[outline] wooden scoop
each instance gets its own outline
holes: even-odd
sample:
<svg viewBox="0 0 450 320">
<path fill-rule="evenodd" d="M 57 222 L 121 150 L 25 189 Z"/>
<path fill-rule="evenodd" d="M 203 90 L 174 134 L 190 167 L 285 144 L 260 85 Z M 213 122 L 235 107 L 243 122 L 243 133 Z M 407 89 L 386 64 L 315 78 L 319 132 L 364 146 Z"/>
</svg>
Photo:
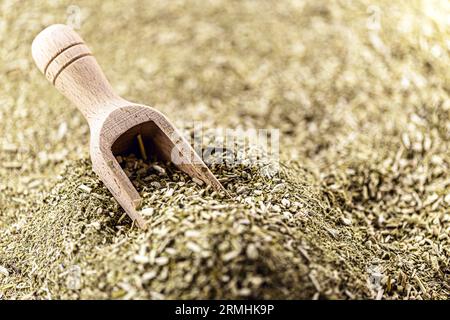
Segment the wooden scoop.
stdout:
<svg viewBox="0 0 450 320">
<path fill-rule="evenodd" d="M 90 151 L 93 169 L 126 212 L 141 228 L 145 228 L 145 221 L 137 211 L 141 202 L 140 196 L 117 161 L 115 155 L 135 150 L 138 145 L 136 137 L 142 138 L 149 150 L 164 160 L 173 162 L 177 167 L 191 176 L 201 180 L 210 185 L 217 190 L 225 190 L 222 186 L 190 145 L 162 113 L 150 107 L 130 102 L 115 94 L 92 54 L 79 35 L 68 26 L 59 24 L 50 26 L 37 35 L 32 44 L 32 55 L 39 69 L 57 89 L 77 106 L 89 123 L 91 137 L 90 142 Z"/>
</svg>

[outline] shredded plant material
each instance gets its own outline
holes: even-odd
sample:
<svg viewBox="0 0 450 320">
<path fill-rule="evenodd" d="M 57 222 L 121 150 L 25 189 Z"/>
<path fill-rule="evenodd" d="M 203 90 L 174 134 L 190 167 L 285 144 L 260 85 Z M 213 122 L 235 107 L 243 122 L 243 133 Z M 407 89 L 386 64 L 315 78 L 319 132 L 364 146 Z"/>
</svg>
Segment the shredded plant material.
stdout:
<svg viewBox="0 0 450 320">
<path fill-rule="evenodd" d="M 311 176 L 301 168 L 285 170 L 278 177 L 267 181 L 249 167 L 238 170 L 217 172 L 234 197 L 230 199 L 200 187 L 185 175 L 170 167 L 165 167 L 166 174 L 162 174 L 140 160 L 139 165 L 130 177 L 145 198 L 142 213 L 150 222 L 146 232 L 129 227 L 130 221 L 112 200 L 107 191 L 90 172 L 89 161 L 78 161 L 70 165 L 50 193 L 22 224 L 9 229 L 3 263 L 14 270 L 14 276 L 27 275 L 22 293 L 45 298 L 245 298 L 311 298 L 317 290 L 310 278 L 321 285 L 325 296 L 343 298 L 338 287 L 348 281 L 347 289 L 359 294 L 369 294 L 364 277 L 351 275 L 351 269 L 364 269 L 364 262 L 370 255 L 360 239 L 355 239 L 348 228 L 341 228 L 334 209 L 325 202 L 323 193 L 310 182 Z M 346 257 L 335 251 L 343 243 L 350 244 L 351 257 Z M 136 167 L 136 158 L 130 157 L 123 160 L 124 167 Z M 80 283 L 71 288 L 75 270 L 81 270 Z M 78 187 L 81 182 L 92 190 L 89 195 Z M 332 273 L 341 265 L 346 266 L 338 276 Z M 255 195 L 255 185 L 265 195 Z M 300 181 L 291 181 L 290 175 Z M 31 254 L 33 261 L 27 259 Z"/>
<path fill-rule="evenodd" d="M 100 5 L 79 0 L 80 30 L 117 92 L 134 101 L 152 105 L 178 121 L 188 137 L 194 133 L 189 121 L 201 122 L 205 133 L 202 150 L 217 148 L 215 128 L 260 128 L 280 130 L 279 171 L 250 144 L 237 141 L 233 149 L 214 153 L 206 162 L 230 194 L 217 193 L 173 167 L 154 158 L 139 140 L 139 154 L 116 157 L 143 198 L 141 213 L 150 225 L 146 231 L 137 229 L 92 171 L 88 154 L 89 128 L 79 112 L 46 82 L 31 60 L 30 45 L 34 36 L 48 24 L 71 22 L 70 2 L 58 1 L 44 5 L 5 0 L 0 5 L 0 164 L 0 299 L 102 299 L 247 298 L 370 299 L 448 299 L 450 295 L 450 156 L 449 7 L 446 1 L 249 1 L 129 1 L 125 4 L 107 0 Z M 239 163 L 220 163 L 221 156 L 239 157 Z"/>
</svg>

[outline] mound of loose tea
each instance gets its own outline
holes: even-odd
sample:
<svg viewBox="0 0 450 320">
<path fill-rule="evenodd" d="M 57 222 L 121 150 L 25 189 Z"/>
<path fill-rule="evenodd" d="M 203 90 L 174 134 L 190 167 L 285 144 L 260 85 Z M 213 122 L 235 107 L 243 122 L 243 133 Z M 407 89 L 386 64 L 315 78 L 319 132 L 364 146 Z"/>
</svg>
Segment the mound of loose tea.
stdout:
<svg viewBox="0 0 450 320">
<path fill-rule="evenodd" d="M 263 149 L 242 137 L 234 138 L 230 149 L 213 147 L 225 139 L 206 130 L 200 152 L 227 192 L 218 193 L 197 179 L 192 179 L 169 163 L 163 163 L 151 158 L 145 161 L 136 155 L 118 156 L 117 160 L 142 197 L 140 212 L 149 226 L 144 232 L 136 227 L 93 172 L 89 161 L 82 159 L 70 161 L 50 189 L 31 206 L 21 206 L 19 214 L 23 219 L 1 230 L 0 262 L 1 270 L 0 284 L 5 298 L 112 298 L 116 299 L 151 298 L 235 299 L 244 298 L 320 298 L 331 299 L 354 298 L 445 298 L 449 289 L 446 285 L 446 273 L 448 269 L 448 237 L 445 232 L 448 222 L 445 210 L 448 197 L 434 196 L 435 191 L 445 184 L 445 176 L 437 157 L 427 161 L 419 154 L 400 148 L 392 154 L 388 147 L 367 165 L 363 160 L 332 164 L 328 175 L 318 176 L 295 162 L 277 162 Z M 415 167 L 426 167 L 426 175 L 419 176 Z M 187 127 L 184 132 L 188 135 L 193 130 Z"/>
<path fill-rule="evenodd" d="M 2 264 L 9 274 L 1 279 L 9 284 L 5 297 L 12 298 L 38 297 L 45 298 L 341 298 L 348 296 L 371 296 L 366 281 L 366 267 L 371 258 L 369 250 L 350 231 L 345 219 L 332 206 L 329 199 L 315 183 L 312 174 L 294 164 L 284 165 L 276 175 L 268 178 L 259 167 L 248 165 L 215 167 L 214 172 L 227 189 L 231 197 L 211 191 L 209 187 L 201 186 L 170 165 L 154 162 L 145 162 L 132 156 L 118 159 L 144 199 L 141 212 L 148 221 L 147 232 L 131 226 L 131 222 L 92 172 L 88 161 L 82 160 L 71 163 L 64 171 L 51 191 L 31 211 L 27 218 L 3 231 L 1 236 L 7 243 L 1 247 Z M 345 284 L 345 292 L 340 289 Z"/>
</svg>

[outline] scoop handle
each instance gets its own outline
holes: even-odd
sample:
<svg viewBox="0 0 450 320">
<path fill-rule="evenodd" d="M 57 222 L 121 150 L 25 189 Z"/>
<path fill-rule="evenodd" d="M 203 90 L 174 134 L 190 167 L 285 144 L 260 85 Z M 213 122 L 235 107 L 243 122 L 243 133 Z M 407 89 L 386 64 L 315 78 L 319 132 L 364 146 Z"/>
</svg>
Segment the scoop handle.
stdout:
<svg viewBox="0 0 450 320">
<path fill-rule="evenodd" d="M 32 44 L 32 55 L 35 62 L 39 69 L 54 86 L 64 95 L 75 104 L 89 121 L 97 116 L 108 106 L 114 105 L 115 102 L 123 101 L 120 97 L 116 95 L 93 55 L 82 39 L 73 29 L 68 26 L 60 24 L 56 24 L 48 27 L 39 33 L 34 40 Z"/>
</svg>

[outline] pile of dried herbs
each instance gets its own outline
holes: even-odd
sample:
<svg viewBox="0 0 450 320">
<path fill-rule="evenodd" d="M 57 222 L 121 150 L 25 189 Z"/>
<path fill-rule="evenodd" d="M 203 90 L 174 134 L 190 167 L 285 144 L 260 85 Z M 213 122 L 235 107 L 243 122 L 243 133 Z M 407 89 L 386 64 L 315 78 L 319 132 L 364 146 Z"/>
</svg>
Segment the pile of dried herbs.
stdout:
<svg viewBox="0 0 450 320">
<path fill-rule="evenodd" d="M 30 58 L 30 45 L 34 36 L 49 23 L 67 23 L 70 2 L 59 1 L 43 4 L 4 0 L 0 5 L 0 261 L 0 298 L 310 298 L 447 299 L 450 295 L 450 103 L 448 3 L 421 0 L 404 2 L 362 0 L 357 2 L 301 1 L 151 1 L 127 1 L 126 8 L 111 0 L 96 4 L 86 0 L 76 2 L 81 15 L 80 33 L 93 50 L 116 91 L 131 100 L 155 106 L 174 120 L 201 121 L 205 129 L 226 128 L 280 128 L 280 172 L 274 175 L 249 160 L 233 166 L 213 162 L 209 165 L 228 190 L 230 197 L 213 192 L 167 164 L 152 160 L 145 162 L 133 156 L 122 157 L 121 163 L 144 199 L 143 212 L 151 227 L 146 231 L 137 230 L 91 170 L 88 153 L 89 129 L 79 112 L 47 83 Z M 115 41 L 105 41 L 106 31 Z M 215 147 L 210 140 L 203 147 Z M 247 148 L 238 144 L 237 151 Z"/>
<path fill-rule="evenodd" d="M 342 298 L 355 295 L 370 295 L 364 269 L 371 254 L 350 231 L 348 220 L 337 210 L 309 172 L 295 164 L 284 165 L 277 171 L 268 171 L 267 166 L 276 165 L 259 153 L 259 161 L 224 164 L 224 157 L 244 152 L 244 139 L 236 141 L 234 149 L 206 159 L 229 193 L 218 193 L 193 181 L 171 165 L 139 159 L 134 155 L 117 157 L 119 162 L 144 199 L 141 213 L 148 221 L 148 231 L 130 228 L 131 222 L 92 172 L 88 160 L 78 160 L 67 167 L 49 193 L 39 201 L 28 217 L 8 229 L 2 249 L 3 265 L 12 273 L 7 276 L 22 281 L 19 292 L 26 297 L 61 298 L 309 298 L 317 297 Z M 249 159 L 256 157 L 257 150 L 250 144 L 245 153 Z M 347 286 L 345 293 L 338 290 L 341 285 Z M 338 252 L 343 244 L 346 248 L 346 253 Z M 13 294 L 19 294 L 16 287 L 10 289 Z"/>
</svg>

